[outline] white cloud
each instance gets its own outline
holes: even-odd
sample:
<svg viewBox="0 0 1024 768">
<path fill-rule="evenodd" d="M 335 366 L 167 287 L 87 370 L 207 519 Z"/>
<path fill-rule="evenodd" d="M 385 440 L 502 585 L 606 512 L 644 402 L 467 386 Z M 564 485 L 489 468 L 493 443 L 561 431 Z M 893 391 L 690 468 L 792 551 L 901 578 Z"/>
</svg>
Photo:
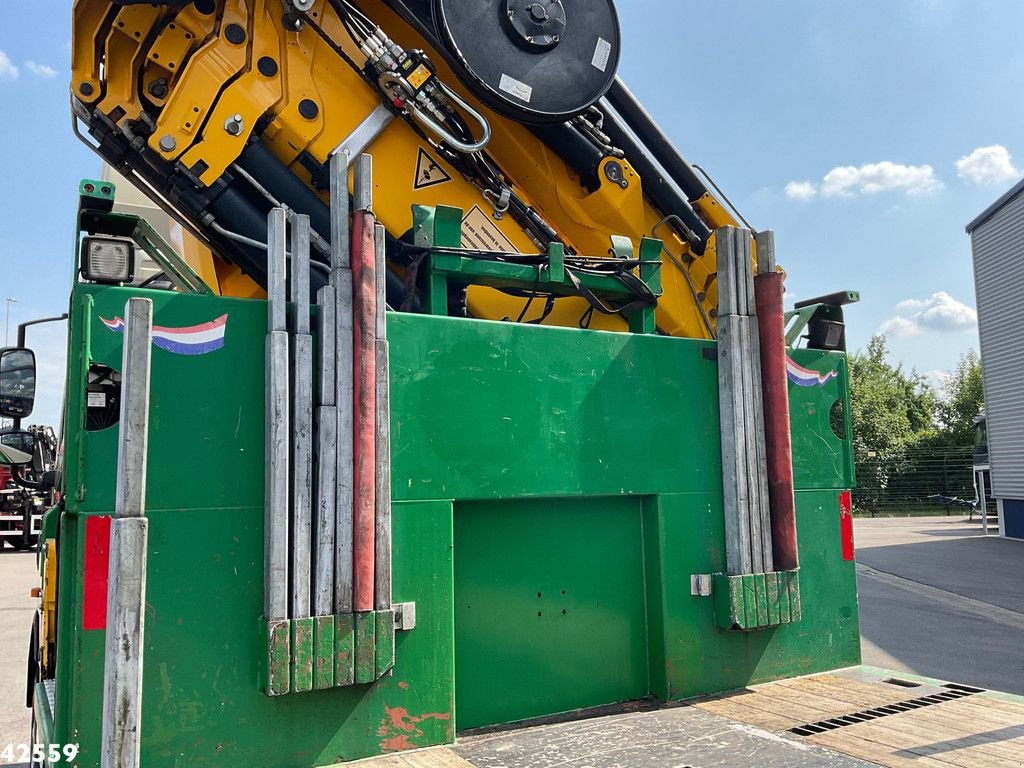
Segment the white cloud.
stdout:
<svg viewBox="0 0 1024 768">
<path fill-rule="evenodd" d="M 25 68 L 30 72 L 38 77 L 45 79 L 51 79 L 57 76 L 58 73 L 56 69 L 46 65 L 37 63 L 30 60 L 24 62 Z"/>
<path fill-rule="evenodd" d="M 0 50 L 0 80 L 5 80 L 12 81 L 18 78 L 19 72 L 18 68 L 13 63 L 4 51 Z"/>
<path fill-rule="evenodd" d="M 976 184 L 997 184 L 1017 179 L 1023 174 L 1013 165 L 1009 151 L 1003 146 L 999 145 L 977 148 L 971 153 L 955 162 L 959 177 Z"/>
<path fill-rule="evenodd" d="M 936 177 L 931 165 L 911 166 L 885 161 L 877 163 L 866 164 L 859 167 L 851 166 L 836 167 L 826 174 L 821 185 L 821 192 L 825 197 L 848 196 L 859 194 L 875 194 L 887 191 L 903 191 L 909 194 L 924 194 L 940 190 L 943 185 Z"/>
<path fill-rule="evenodd" d="M 796 200 L 808 200 L 814 198 L 817 194 L 817 187 L 813 182 L 807 181 L 794 181 L 787 184 L 785 188 L 785 193 L 788 198 Z"/>
<path fill-rule="evenodd" d="M 899 315 L 884 321 L 880 328 L 880 332 L 887 336 L 895 338 L 903 338 L 921 334 L 921 328 L 912 320 Z"/>
<path fill-rule="evenodd" d="M 897 338 L 903 338 L 918 335 L 927 331 L 942 333 L 971 329 L 977 325 L 977 314 L 975 310 L 952 297 L 948 293 L 939 291 L 925 300 L 909 299 L 899 303 L 896 307 L 898 314 L 883 323 L 881 327 L 881 333 Z"/>
<path fill-rule="evenodd" d="M 818 185 L 810 181 L 790 181 L 785 188 L 785 195 L 791 199 L 804 201 L 812 199 L 819 194 L 825 197 L 850 197 L 860 194 L 870 195 L 888 191 L 901 191 L 913 196 L 935 192 L 944 187 L 930 165 L 913 166 L 900 164 L 889 161 L 882 162 L 858 166 L 838 166 L 829 171 Z"/>
</svg>

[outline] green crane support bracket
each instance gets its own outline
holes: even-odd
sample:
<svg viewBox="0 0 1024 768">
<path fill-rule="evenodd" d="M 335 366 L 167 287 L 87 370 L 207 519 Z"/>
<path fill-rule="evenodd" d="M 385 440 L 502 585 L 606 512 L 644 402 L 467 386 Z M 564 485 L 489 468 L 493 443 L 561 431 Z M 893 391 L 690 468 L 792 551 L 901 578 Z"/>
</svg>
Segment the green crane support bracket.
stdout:
<svg viewBox="0 0 1024 768">
<path fill-rule="evenodd" d="M 515 289 L 563 297 L 580 295 L 578 284 L 601 299 L 635 300 L 635 296 L 614 276 L 575 272 L 571 280 L 567 270 L 564 244 L 555 242 L 548 246 L 546 265 L 523 264 L 471 256 L 468 250 L 461 254 L 461 231 L 463 212 L 459 209 L 446 206 L 429 207 L 413 206 L 414 236 L 416 245 L 430 250 L 427 260 L 427 285 L 425 304 L 427 313 L 445 317 L 449 312 L 448 298 L 450 285 L 480 285 L 500 289 Z M 639 248 L 639 277 L 657 297 L 663 290 L 660 275 L 662 241 L 644 237 Z M 648 334 L 656 332 L 655 305 L 648 305 L 630 312 L 628 317 L 631 332 Z M 627 238 L 613 236 L 611 252 L 616 259 L 635 259 L 633 243 Z"/>
</svg>

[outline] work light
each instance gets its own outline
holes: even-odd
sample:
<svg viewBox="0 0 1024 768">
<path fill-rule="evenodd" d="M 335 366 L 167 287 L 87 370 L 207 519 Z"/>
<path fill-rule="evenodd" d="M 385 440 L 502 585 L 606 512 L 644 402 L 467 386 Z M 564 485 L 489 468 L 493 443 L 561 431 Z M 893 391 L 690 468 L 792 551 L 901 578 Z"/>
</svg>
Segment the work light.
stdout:
<svg viewBox="0 0 1024 768">
<path fill-rule="evenodd" d="M 134 246 L 130 241 L 119 239 L 91 237 L 86 237 L 83 241 L 81 268 L 81 275 L 87 281 L 106 284 L 120 284 L 129 283 L 134 279 L 135 259 Z"/>
</svg>

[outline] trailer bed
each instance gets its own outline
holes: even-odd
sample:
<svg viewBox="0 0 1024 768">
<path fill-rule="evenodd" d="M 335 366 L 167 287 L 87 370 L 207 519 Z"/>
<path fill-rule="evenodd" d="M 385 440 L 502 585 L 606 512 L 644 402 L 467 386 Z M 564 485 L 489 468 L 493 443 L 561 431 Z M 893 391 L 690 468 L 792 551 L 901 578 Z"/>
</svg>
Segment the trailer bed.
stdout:
<svg viewBox="0 0 1024 768">
<path fill-rule="evenodd" d="M 860 667 L 837 672 L 785 680 L 665 708 L 641 702 L 620 707 L 617 714 L 597 716 L 590 712 L 575 720 L 528 724 L 512 730 L 481 732 L 463 736 L 455 746 L 382 757 L 360 763 L 373 768 L 698 768 L 812 768 L 861 768 L 873 766 L 929 768 L 1019 768 L 1024 765 L 1024 698 L 884 670 Z"/>
</svg>

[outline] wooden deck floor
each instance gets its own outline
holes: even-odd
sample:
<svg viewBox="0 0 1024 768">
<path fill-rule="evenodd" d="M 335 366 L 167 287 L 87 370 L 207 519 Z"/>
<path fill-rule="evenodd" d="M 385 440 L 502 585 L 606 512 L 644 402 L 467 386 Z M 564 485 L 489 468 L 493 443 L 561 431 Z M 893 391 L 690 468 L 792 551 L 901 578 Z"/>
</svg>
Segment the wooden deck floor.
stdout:
<svg viewBox="0 0 1024 768">
<path fill-rule="evenodd" d="M 801 740 L 884 766 L 930 768 L 1022 768 L 1024 764 L 1024 701 L 985 692 L 972 693 L 961 687 L 945 688 L 938 684 L 919 683 L 918 687 L 904 687 L 860 673 L 839 673 L 777 682 L 697 703 L 700 709 L 765 729 L 798 735 Z M 899 711 L 907 701 L 914 709 Z M 940 700 L 948 695 L 960 695 L 952 700 Z"/>
<path fill-rule="evenodd" d="M 869 768 L 873 765 L 894 768 L 1024 768 L 1024 699 L 910 676 L 895 678 L 879 670 L 861 667 L 834 673 L 781 681 L 684 704 L 566 721 L 470 736 L 449 747 L 387 756 L 359 763 L 367 768 L 667 768 L 683 765 L 694 768 Z"/>
</svg>

